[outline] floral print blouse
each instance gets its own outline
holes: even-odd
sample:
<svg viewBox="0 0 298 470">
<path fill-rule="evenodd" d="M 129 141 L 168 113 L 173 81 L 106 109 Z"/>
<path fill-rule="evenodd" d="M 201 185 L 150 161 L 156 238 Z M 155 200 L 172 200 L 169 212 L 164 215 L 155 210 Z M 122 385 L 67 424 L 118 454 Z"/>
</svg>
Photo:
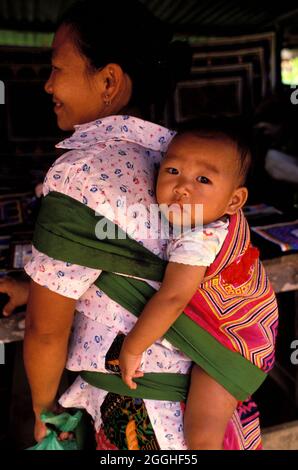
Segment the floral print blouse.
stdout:
<svg viewBox="0 0 298 470">
<path fill-rule="evenodd" d="M 76 127 L 73 135 L 56 146 L 67 151 L 54 164 L 49 170 L 44 182 L 43 190 L 44 196 L 51 191 L 57 191 L 67 195 L 87 205 L 101 214 L 111 219 L 125 230 L 121 220 L 117 218 L 117 210 L 124 200 L 128 206 L 138 203 L 149 208 L 150 204 L 156 204 L 155 195 L 155 177 L 162 154 L 168 147 L 174 133 L 158 125 L 133 117 L 117 115 L 108 117 Z M 129 332 L 137 319 L 129 312 L 114 302 L 93 284 L 101 271 L 55 260 L 33 248 L 32 258 L 25 268 L 29 276 L 37 283 L 65 296 L 77 299 L 76 310 L 66 368 L 75 371 L 85 370 L 105 372 L 105 356 L 117 334 Z M 183 420 L 180 403 L 145 399 L 145 404 L 153 427 L 161 449 L 186 449 L 183 433 Z M 147 372 L 187 373 L 191 364 L 189 359 L 162 338 L 154 344 L 143 355 L 142 369 Z M 65 407 L 85 408 L 92 415 L 97 431 L 101 424 L 100 407 L 107 393 L 88 384 L 78 376 L 76 380 L 60 399 L 60 403 Z M 160 257 L 165 257 L 167 243 L 158 237 L 144 238 L 140 237 L 139 224 L 150 224 L 149 218 L 136 216 L 135 212 L 129 211 L 128 222 L 130 229 L 130 236 Z M 155 288 L 159 287 L 158 283 L 150 282 Z"/>
</svg>

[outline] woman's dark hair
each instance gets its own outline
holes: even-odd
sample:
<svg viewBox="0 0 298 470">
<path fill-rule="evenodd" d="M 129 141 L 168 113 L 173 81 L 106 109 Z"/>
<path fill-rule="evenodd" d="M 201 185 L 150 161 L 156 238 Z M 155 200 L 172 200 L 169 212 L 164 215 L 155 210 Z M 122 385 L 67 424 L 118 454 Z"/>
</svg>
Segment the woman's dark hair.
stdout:
<svg viewBox="0 0 298 470">
<path fill-rule="evenodd" d="M 173 33 L 169 25 L 163 23 L 147 10 L 145 6 L 136 0 L 123 0 L 110 2 L 97 0 L 80 0 L 72 5 L 63 15 L 57 26 L 68 25 L 74 34 L 74 39 L 79 51 L 88 58 L 92 68 L 96 70 L 110 63 L 117 63 L 131 78 L 133 85 L 132 97 L 129 106 L 139 106 L 143 112 L 147 110 L 151 104 L 164 104 L 169 94 L 173 91 L 176 81 L 188 72 L 191 62 L 191 56 L 188 44 L 179 41 L 171 42 Z"/>
</svg>

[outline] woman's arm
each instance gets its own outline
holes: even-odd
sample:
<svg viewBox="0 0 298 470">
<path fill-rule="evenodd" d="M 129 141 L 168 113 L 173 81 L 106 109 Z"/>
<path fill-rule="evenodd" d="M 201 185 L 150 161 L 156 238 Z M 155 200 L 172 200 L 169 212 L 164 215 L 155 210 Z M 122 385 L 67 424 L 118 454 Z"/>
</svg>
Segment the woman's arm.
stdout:
<svg viewBox="0 0 298 470">
<path fill-rule="evenodd" d="M 26 324 L 24 344 L 24 356 L 25 366 L 31 390 L 34 413 L 36 417 L 35 436 L 36 440 L 40 440 L 44 437 L 46 430 L 42 425 L 39 418 L 41 411 L 52 408 L 66 360 L 68 341 L 74 313 L 76 300 L 62 296 L 49 290 L 32 281 L 31 281 L 26 320 Z"/>
<path fill-rule="evenodd" d="M 131 379 L 143 375 L 137 370 L 140 365 L 143 352 L 158 339 L 164 335 L 179 316 L 194 294 L 199 285 L 203 280 L 206 269 L 204 266 L 193 266 L 169 262 L 167 266 L 164 278 L 160 289 L 150 300 L 146 305 L 142 313 L 135 326 L 127 336 L 124 341 L 119 360 L 123 380 L 132 389 L 136 388 L 136 384 Z"/>
</svg>

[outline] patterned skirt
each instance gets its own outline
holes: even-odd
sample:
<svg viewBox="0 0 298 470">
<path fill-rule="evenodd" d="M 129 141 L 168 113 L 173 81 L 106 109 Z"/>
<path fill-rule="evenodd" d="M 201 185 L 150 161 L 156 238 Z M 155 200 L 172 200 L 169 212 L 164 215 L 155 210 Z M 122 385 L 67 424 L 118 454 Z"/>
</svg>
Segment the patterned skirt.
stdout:
<svg viewBox="0 0 298 470">
<path fill-rule="evenodd" d="M 108 393 L 101 407 L 102 426 L 96 433 L 97 450 L 159 450 L 160 448 L 147 412 L 144 401 L 138 398 L 133 398 L 112 393 Z M 259 413 L 256 405 L 250 398 L 244 402 L 239 403 L 237 408 L 228 424 L 224 438 L 223 446 L 224 450 L 258 450 L 262 449 L 259 420 Z M 107 370 L 114 372 L 120 372 L 118 361 L 120 351 L 125 335 L 119 334 L 114 341 L 106 356 L 106 361 L 105 366 Z M 183 409 L 185 404 L 181 402 L 181 408 Z"/>
<path fill-rule="evenodd" d="M 146 409 L 143 400 L 117 395 L 109 392 L 101 407 L 101 412 L 103 424 L 100 430 L 96 434 L 97 450 L 119 450 L 158 450 L 160 449 Z"/>
</svg>

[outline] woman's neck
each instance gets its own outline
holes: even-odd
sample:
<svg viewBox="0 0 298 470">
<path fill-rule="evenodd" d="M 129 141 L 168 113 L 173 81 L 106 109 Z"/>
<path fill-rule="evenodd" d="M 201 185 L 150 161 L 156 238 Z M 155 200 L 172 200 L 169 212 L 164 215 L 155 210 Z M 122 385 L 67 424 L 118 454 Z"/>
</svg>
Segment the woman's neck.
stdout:
<svg viewBox="0 0 298 470">
<path fill-rule="evenodd" d="M 132 116 L 144 119 L 144 117 L 142 114 L 141 110 L 136 106 L 131 106 L 127 105 L 118 112 L 117 114 Z"/>
<path fill-rule="evenodd" d="M 117 92 L 113 98 L 112 101 L 107 110 L 106 116 L 110 115 L 125 114 L 123 111 L 128 107 L 132 94 L 132 82 L 130 78 L 127 74 L 122 72 L 120 76 L 118 85 Z"/>
</svg>

